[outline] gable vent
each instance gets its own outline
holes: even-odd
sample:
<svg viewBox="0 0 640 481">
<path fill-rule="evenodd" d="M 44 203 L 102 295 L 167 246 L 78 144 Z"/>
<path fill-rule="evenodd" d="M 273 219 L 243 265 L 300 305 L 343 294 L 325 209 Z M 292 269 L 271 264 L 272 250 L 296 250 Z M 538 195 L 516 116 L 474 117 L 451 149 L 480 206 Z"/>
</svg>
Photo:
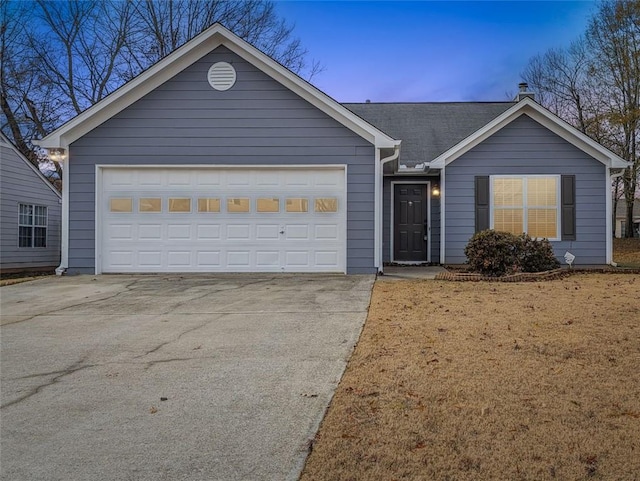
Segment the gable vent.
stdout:
<svg viewBox="0 0 640 481">
<path fill-rule="evenodd" d="M 225 91 L 231 88 L 235 84 L 236 78 L 236 72 L 233 66 L 226 62 L 217 62 L 209 68 L 207 77 L 208 81 L 212 88 L 219 91 Z"/>
</svg>

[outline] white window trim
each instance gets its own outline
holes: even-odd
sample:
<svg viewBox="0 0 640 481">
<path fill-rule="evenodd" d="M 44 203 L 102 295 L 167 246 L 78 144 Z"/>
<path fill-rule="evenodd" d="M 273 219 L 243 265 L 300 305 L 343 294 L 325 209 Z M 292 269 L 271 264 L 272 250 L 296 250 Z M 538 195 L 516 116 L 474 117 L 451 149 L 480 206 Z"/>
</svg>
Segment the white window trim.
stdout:
<svg viewBox="0 0 640 481">
<path fill-rule="evenodd" d="M 556 178 L 556 237 L 547 239 L 550 241 L 561 241 L 561 175 L 555 175 L 534 174 L 530 175 L 490 175 L 490 228 L 494 230 L 494 179 L 521 179 L 523 182 L 523 231 L 528 234 L 527 230 L 528 220 L 528 210 L 537 206 L 531 207 L 527 204 L 527 193 L 528 183 L 527 179 L 532 178 Z M 541 205 L 536 208 L 544 208 Z"/>
<path fill-rule="evenodd" d="M 18 205 L 18 248 L 25 249 L 32 249 L 30 248 L 43 249 L 48 247 L 48 207 L 43 205 L 19 202 Z M 31 230 L 31 246 L 20 246 L 20 227 L 29 227 Z M 20 222 L 21 214 L 21 206 L 32 206 L 32 220 L 31 224 L 23 224 Z M 36 247 L 35 244 L 35 227 L 45 228 L 45 245 Z M 44 208 L 45 216 L 44 215 L 45 221 L 43 225 L 39 224 L 36 224 L 36 208 L 38 207 Z"/>
</svg>

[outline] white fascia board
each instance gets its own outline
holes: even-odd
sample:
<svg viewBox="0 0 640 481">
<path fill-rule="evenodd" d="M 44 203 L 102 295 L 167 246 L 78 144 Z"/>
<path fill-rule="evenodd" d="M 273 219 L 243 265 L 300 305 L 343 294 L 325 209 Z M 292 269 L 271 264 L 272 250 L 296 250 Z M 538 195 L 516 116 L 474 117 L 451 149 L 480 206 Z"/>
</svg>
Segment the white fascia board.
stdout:
<svg viewBox="0 0 640 481">
<path fill-rule="evenodd" d="M 152 91 L 218 47 L 223 45 L 315 106 L 378 148 L 394 147 L 397 141 L 351 112 L 336 101 L 221 25 L 215 24 L 121 87 L 44 138 L 34 143 L 44 148 L 67 148 L 70 144 Z"/>
<path fill-rule="evenodd" d="M 527 115 L 562 138 L 610 168 L 627 168 L 629 163 L 558 117 L 530 98 L 525 98 L 507 110 L 480 129 L 430 162 L 430 168 L 442 168 L 455 160 L 522 115 Z"/>
</svg>

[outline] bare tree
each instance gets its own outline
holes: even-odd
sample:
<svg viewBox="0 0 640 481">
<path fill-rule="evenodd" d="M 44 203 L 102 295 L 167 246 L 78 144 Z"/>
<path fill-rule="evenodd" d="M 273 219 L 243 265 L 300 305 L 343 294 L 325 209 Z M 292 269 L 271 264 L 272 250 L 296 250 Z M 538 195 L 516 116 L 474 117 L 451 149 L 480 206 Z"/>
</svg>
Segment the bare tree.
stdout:
<svg viewBox="0 0 640 481">
<path fill-rule="evenodd" d="M 624 195 L 627 207 L 627 225 L 632 225 L 632 210 L 639 182 L 640 166 L 637 149 L 640 133 L 640 0 L 610 0 L 600 4 L 599 9 L 591 19 L 584 37 L 579 38 L 566 49 L 554 49 L 532 58 L 521 76 L 539 93 L 540 102 L 563 119 L 633 164 L 625 171 L 620 190 L 620 180 L 614 181 L 613 191 L 614 201 L 614 212 L 620 197 Z M 627 236 L 633 236 L 633 229 L 627 229 Z"/>
<path fill-rule="evenodd" d="M 626 203 L 626 221 L 628 226 L 633 226 L 633 207 L 639 182 L 640 168 L 640 159 L 638 155 L 638 145 L 640 141 L 640 0 L 629 1 L 617 0 L 602 3 L 598 12 L 591 20 L 587 32 L 587 39 L 593 58 L 591 73 L 598 81 L 607 103 L 606 121 L 612 134 L 609 140 L 615 151 L 627 160 L 632 161 L 632 166 L 623 174 L 624 195 Z M 634 229 L 630 228 L 625 232 L 627 237 L 634 237 Z"/>
<path fill-rule="evenodd" d="M 30 143 L 30 139 L 44 136 L 64 122 L 96 103 L 120 86 L 213 24 L 219 22 L 287 67 L 309 78 L 320 70 L 317 63 L 307 63 L 307 52 L 293 33 L 293 27 L 278 16 L 273 2 L 262 0 L 232 1 L 222 0 L 70 0 L 55 2 L 44 0 L 25 2 L 0 0 L 0 95 L 2 116 L 0 128 L 33 163 L 38 164 L 46 160 L 42 153 Z"/>
</svg>

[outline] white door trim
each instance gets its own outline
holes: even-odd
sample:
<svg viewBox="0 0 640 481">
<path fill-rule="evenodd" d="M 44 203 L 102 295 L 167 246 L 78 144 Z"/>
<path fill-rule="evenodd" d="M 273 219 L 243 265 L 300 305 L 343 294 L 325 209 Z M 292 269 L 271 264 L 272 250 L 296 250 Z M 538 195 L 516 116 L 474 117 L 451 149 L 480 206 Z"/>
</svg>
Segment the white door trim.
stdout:
<svg viewBox="0 0 640 481">
<path fill-rule="evenodd" d="M 408 184 L 426 185 L 427 228 L 427 249 L 426 262 L 431 263 L 431 185 L 431 181 L 418 180 L 412 181 L 393 181 L 392 179 L 390 188 L 391 192 L 390 219 L 390 258 L 391 262 L 396 262 L 394 258 L 394 248 L 395 226 L 394 222 L 395 202 L 395 185 Z M 401 261 L 402 264 L 421 264 L 424 262 L 409 262 Z"/>
</svg>

